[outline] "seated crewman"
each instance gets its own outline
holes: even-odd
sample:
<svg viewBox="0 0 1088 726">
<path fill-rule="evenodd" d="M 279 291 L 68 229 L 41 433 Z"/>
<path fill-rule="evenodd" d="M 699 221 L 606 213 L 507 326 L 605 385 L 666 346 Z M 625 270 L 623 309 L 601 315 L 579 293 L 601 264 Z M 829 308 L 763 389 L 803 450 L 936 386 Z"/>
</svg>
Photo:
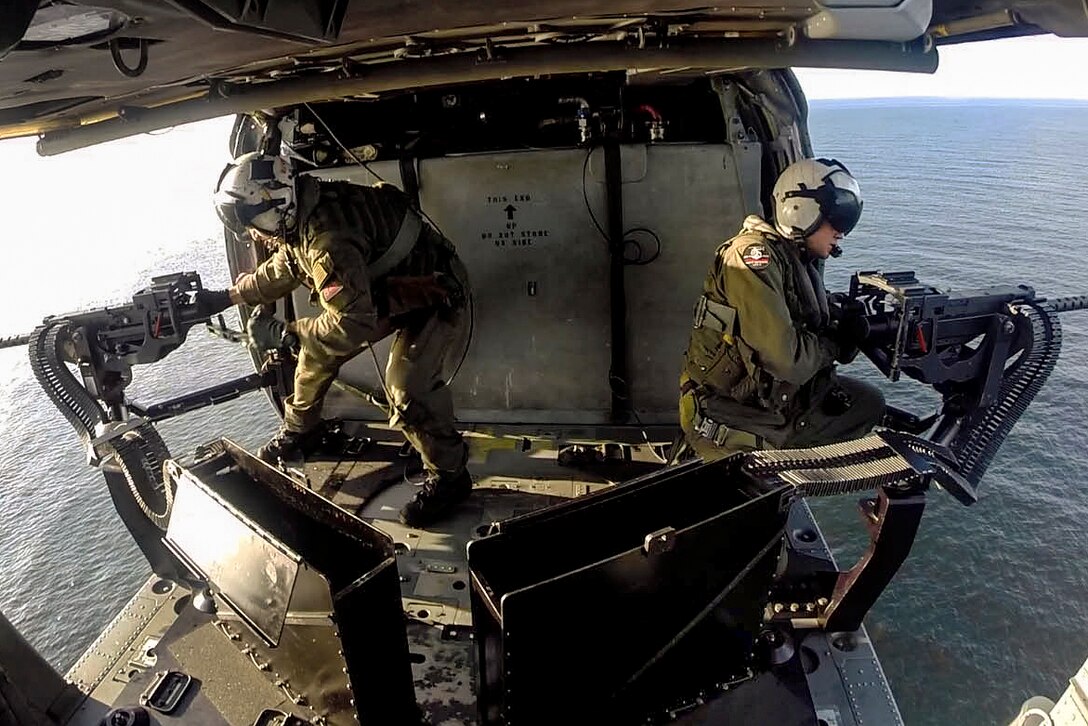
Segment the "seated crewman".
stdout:
<svg viewBox="0 0 1088 726">
<path fill-rule="evenodd" d="M 845 166 L 832 159 L 803 159 L 784 169 L 773 188 L 774 227 L 757 215 L 747 216 L 739 233 L 718 248 L 698 300 L 681 376 L 680 420 L 686 443 L 707 462 L 752 449 L 808 447 L 865 436 L 882 418 L 885 404 L 880 391 L 867 383 L 836 375 L 835 360 L 848 361 L 857 350 L 841 344 L 830 324 L 828 302 L 819 262 L 837 254 L 840 242 L 857 224 L 862 210 L 860 187 Z"/>
</svg>

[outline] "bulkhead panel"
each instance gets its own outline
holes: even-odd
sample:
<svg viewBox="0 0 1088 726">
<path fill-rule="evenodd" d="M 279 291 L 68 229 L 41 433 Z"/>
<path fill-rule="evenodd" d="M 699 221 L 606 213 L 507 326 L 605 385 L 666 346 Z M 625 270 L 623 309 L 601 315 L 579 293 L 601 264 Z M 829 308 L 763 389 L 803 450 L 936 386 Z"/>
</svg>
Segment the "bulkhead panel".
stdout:
<svg viewBox="0 0 1088 726">
<path fill-rule="evenodd" d="M 607 201 L 603 149 L 566 148 L 421 159 L 417 165 L 421 208 L 455 244 L 470 273 L 474 302 L 473 340 L 452 384 L 459 421 L 469 424 L 608 424 L 611 420 L 611 336 Z M 736 232 L 745 215 L 759 212 L 761 146 L 755 143 L 685 144 L 631 144 L 620 147 L 626 258 L 647 263 L 625 265 L 629 386 L 633 407 L 643 424 L 674 424 L 676 419 L 677 379 L 690 325 L 691 309 L 716 246 Z M 387 160 L 369 165 L 317 172 L 320 177 L 369 184 L 381 179 L 402 186 L 399 164 Z M 325 416 L 379 420 L 382 413 L 335 387 L 326 402 Z M 381 390 L 370 354 L 362 354 L 341 368 L 341 380 L 365 392 Z M 302 287 L 294 297 L 297 315 L 315 314 Z M 389 344 L 387 340 L 375 348 L 384 369 Z M 461 357 L 453 355 L 451 370 Z"/>
</svg>

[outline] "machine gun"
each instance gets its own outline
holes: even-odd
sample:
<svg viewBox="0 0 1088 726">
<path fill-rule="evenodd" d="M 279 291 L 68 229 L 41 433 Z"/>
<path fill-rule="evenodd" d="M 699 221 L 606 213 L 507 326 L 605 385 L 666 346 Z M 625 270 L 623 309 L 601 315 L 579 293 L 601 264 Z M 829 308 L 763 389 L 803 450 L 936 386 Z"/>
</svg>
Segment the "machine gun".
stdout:
<svg viewBox="0 0 1088 726">
<path fill-rule="evenodd" d="M 27 338 L 32 371 L 42 388 L 75 430 L 86 448 L 89 463 L 102 467 L 115 506 L 156 572 L 166 577 L 174 569 L 174 561 L 160 544 L 172 504 L 172 488 L 163 479 L 163 465 L 171 454 L 152 422 L 230 399 L 273 383 L 273 373 L 252 374 L 151 406 L 142 406 L 125 398 L 124 391 L 132 379 L 132 366 L 159 361 L 182 345 L 193 326 L 210 323 L 210 317 L 197 303 L 197 295 L 204 289 L 196 272 L 184 272 L 153 278 L 150 285 L 134 294 L 131 303 L 47 317 Z M 72 373 L 67 364 L 75 365 L 81 381 Z"/>
<path fill-rule="evenodd" d="M 150 286 L 135 293 L 130 304 L 106 307 L 49 317 L 29 336 L 32 364 L 39 381 L 62 410 L 74 399 L 86 403 L 81 396 L 72 396 L 59 366 L 60 360 L 77 366 L 86 393 L 92 397 L 105 422 L 124 422 L 134 414 L 150 421 L 156 421 L 207 405 L 224 401 L 261 386 L 264 379 L 261 375 L 251 375 L 146 408 L 124 398 L 124 390 L 131 381 L 133 365 L 157 362 L 182 345 L 193 326 L 210 323 L 210 318 L 195 302 L 203 288 L 199 276 L 193 271 L 152 278 Z"/>
<path fill-rule="evenodd" d="M 858 346 L 886 377 L 895 382 L 903 374 L 934 387 L 943 397 L 939 412 L 924 419 L 896 409 L 889 409 L 888 426 L 898 430 L 921 435 L 954 458 L 956 471 L 966 480 L 967 488 L 953 487 L 948 490 L 965 505 L 977 500 L 975 488 L 1007 434 L 1047 379 L 1058 358 L 1062 339 L 1058 313 L 1088 308 L 1088 295 L 1047 300 L 1026 285 L 993 287 L 961 292 L 945 292 L 920 282 L 913 272 L 858 272 L 852 277 L 848 294 L 832 296 L 832 317 L 837 323 L 840 339 Z"/>
</svg>

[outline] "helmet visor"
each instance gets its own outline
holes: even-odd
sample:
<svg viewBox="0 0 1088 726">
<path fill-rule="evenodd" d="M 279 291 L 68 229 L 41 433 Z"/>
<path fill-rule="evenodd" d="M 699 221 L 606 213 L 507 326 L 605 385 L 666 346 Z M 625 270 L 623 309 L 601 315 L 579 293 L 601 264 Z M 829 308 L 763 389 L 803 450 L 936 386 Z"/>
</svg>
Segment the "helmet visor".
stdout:
<svg viewBox="0 0 1088 726">
<path fill-rule="evenodd" d="M 254 219 L 258 216 L 277 206 L 277 200 L 266 200 L 256 204 L 246 204 L 238 200 L 228 198 L 228 199 L 216 202 L 215 206 L 218 217 L 229 230 L 238 235 L 243 235 L 249 227 L 254 226 Z"/>
<path fill-rule="evenodd" d="M 241 210 L 241 205 L 234 201 L 218 202 L 215 205 L 216 212 L 219 218 L 226 228 L 237 235 L 243 235 L 246 231 L 246 224 L 239 214 Z"/>
<path fill-rule="evenodd" d="M 823 194 L 818 201 L 823 217 L 832 227 L 843 235 L 848 235 L 858 223 L 862 211 L 863 203 L 853 191 L 836 187 L 824 187 L 827 193 Z"/>
</svg>

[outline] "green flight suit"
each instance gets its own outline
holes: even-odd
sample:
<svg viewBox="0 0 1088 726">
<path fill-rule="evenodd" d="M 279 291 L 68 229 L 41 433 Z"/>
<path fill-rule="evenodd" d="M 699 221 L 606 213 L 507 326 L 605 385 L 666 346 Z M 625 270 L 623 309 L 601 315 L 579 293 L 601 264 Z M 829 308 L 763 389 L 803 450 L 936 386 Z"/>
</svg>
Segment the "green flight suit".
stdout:
<svg viewBox="0 0 1088 726">
<path fill-rule="evenodd" d="M 402 243 L 386 258 L 410 212 L 407 195 L 389 184 L 365 187 L 342 182 L 319 182 L 306 176 L 297 179 L 298 234 L 235 286 L 246 304 L 270 303 L 287 295 L 301 283 L 311 288 L 311 300 L 323 308 L 318 316 L 295 320 L 288 328 L 299 337 L 300 347 L 292 395 L 285 399 L 284 424 L 289 431 L 306 432 L 320 423 L 322 402 L 342 364 L 390 333 L 395 332 L 384 380 L 392 401 L 391 427 L 399 429 L 420 454 L 428 471 L 461 472 L 467 459 L 467 448 L 455 424 L 452 396 L 442 377 L 446 357 L 457 353 L 467 331 L 468 276 L 451 243 L 424 223 L 410 249 L 401 257 Z M 397 260 L 390 270 L 374 276 L 374 268 L 392 260 Z"/>
<path fill-rule="evenodd" d="M 739 234 L 721 246 L 705 280 L 681 374 L 680 422 L 688 445 L 705 460 L 716 460 L 737 452 L 762 448 L 788 448 L 807 447 L 857 438 L 868 433 L 883 415 L 884 403 L 881 391 L 863 382 L 835 375 L 834 361 L 839 347 L 823 333 L 828 325 L 828 307 L 821 271 L 815 261 L 803 259 L 799 245 L 783 238 L 766 222 L 755 215 L 747 217 Z"/>
</svg>

